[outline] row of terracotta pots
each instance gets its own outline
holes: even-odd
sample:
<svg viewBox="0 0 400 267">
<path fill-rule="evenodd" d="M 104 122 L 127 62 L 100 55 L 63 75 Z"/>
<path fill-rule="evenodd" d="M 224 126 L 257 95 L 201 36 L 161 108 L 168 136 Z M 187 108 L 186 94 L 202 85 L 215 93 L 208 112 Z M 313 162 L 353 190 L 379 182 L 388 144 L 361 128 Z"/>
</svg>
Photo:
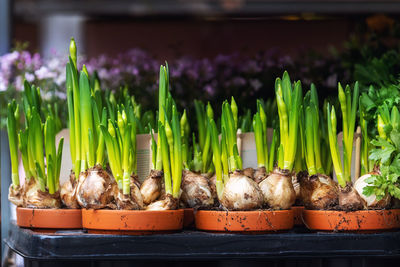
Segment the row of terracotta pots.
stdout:
<svg viewBox="0 0 400 267">
<path fill-rule="evenodd" d="M 60 229 L 76 229 L 83 228 L 87 229 L 89 233 L 144 234 L 177 231 L 189 226 L 195 222 L 196 228 L 200 230 L 222 232 L 230 231 L 233 232 L 266 232 L 273 231 L 288 230 L 292 228 L 294 224 L 294 216 L 292 210 L 273 211 L 262 210 L 254 211 L 225 211 L 201 210 L 196 212 L 192 209 L 187 209 L 156 211 L 118 210 L 56 209 L 39 209 L 17 208 L 17 224 L 22 227 L 33 228 Z"/>
<path fill-rule="evenodd" d="M 131 234 L 145 234 L 174 232 L 189 227 L 195 223 L 195 227 L 199 230 L 214 232 L 272 232 L 289 230 L 295 225 L 303 224 L 311 230 L 334 231 L 376 231 L 400 228 L 400 209 L 384 210 L 338 211 L 306 210 L 302 207 L 294 207 L 290 210 L 273 211 L 267 210 L 245 211 L 230 211 L 200 210 L 196 212 L 191 209 L 156 211 L 114 210 L 58 209 L 39 209 L 17 208 L 17 224 L 22 227 L 46 229 L 78 229 L 85 228 L 90 233 Z"/>
</svg>

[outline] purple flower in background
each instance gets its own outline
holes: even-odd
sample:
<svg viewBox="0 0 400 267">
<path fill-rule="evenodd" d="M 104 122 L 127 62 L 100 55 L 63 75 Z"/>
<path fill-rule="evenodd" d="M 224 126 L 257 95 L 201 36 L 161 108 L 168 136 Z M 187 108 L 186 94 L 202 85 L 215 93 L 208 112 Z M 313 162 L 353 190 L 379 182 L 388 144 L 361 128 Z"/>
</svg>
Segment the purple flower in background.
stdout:
<svg viewBox="0 0 400 267">
<path fill-rule="evenodd" d="M 203 89 L 210 97 L 214 97 L 216 93 L 217 81 L 215 80 L 214 79 L 211 83 L 206 85 Z"/>
<path fill-rule="evenodd" d="M 280 56 L 276 50 L 261 52 L 254 56 L 244 56 L 236 53 L 226 55 L 220 54 L 212 58 L 202 58 L 198 59 L 185 56 L 168 61 L 171 80 L 171 88 L 175 100 L 180 107 L 187 107 L 192 104 L 194 97 L 202 100 L 222 101 L 231 95 L 241 97 L 245 108 L 256 98 L 267 96 L 262 88 L 268 88 L 273 92 L 275 78 L 280 77 L 285 69 L 294 77 L 301 78 L 306 85 L 311 81 L 322 81 L 324 84 L 317 84 L 317 88 L 324 87 L 335 88 L 339 76 L 341 79 L 350 77 L 350 72 L 337 74 L 338 64 L 335 60 L 331 66 L 326 60 L 317 61 L 313 58 L 297 61 L 288 56 Z M 91 75 L 96 71 L 100 80 L 101 88 L 118 91 L 121 86 L 127 86 L 131 94 L 134 94 L 143 106 L 143 110 L 154 106 L 154 101 L 158 91 L 158 81 L 160 64 L 165 64 L 143 50 L 137 49 L 132 49 L 126 52 L 115 55 L 100 55 L 87 60 L 83 56 L 78 56 L 78 69 L 80 69 L 84 62 Z M 65 105 L 66 92 L 65 83 L 65 66 L 68 59 L 66 56 L 53 55 L 49 58 L 41 58 L 38 53 L 32 54 L 27 51 L 15 51 L 0 57 L 0 91 L 13 91 L 22 90 L 24 79 L 40 87 L 46 101 L 59 101 Z M 323 67 L 330 71 L 320 71 Z M 66 110 L 64 106 L 59 110 Z"/>
<path fill-rule="evenodd" d="M 35 69 L 35 70 L 40 68 L 40 66 L 42 63 L 41 59 L 40 54 L 36 53 L 33 55 L 32 62 L 33 69 Z"/>
<path fill-rule="evenodd" d="M 294 64 L 292 58 L 289 56 L 284 56 L 280 58 L 279 59 L 278 66 L 281 68 L 283 68 L 289 65 L 293 65 Z"/>
<path fill-rule="evenodd" d="M 134 67 L 133 68 L 131 72 L 134 76 L 135 76 L 139 75 L 139 71 L 138 68 Z"/>
<path fill-rule="evenodd" d="M 204 91 L 206 91 L 211 97 L 214 96 L 215 92 L 215 88 L 210 85 L 212 84 L 208 84 L 204 87 Z"/>
<path fill-rule="evenodd" d="M 245 72 L 250 72 L 254 73 L 261 72 L 262 70 L 262 68 L 261 68 L 256 60 L 252 60 L 248 61 L 244 64 L 242 70 Z"/>
<path fill-rule="evenodd" d="M 246 85 L 246 80 L 242 77 L 234 77 L 231 81 L 230 85 L 232 86 L 239 87 Z"/>
</svg>

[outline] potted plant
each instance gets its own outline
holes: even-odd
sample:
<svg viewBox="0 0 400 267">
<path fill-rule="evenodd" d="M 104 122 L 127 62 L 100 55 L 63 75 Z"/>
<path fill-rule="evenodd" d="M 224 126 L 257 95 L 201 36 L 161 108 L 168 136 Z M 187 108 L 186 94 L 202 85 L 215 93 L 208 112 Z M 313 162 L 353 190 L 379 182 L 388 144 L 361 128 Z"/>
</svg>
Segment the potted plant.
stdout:
<svg viewBox="0 0 400 267">
<path fill-rule="evenodd" d="M 324 127 L 324 117 L 320 116 L 318 96 L 315 86 L 311 84 L 311 88 L 304 97 L 301 124 L 302 147 L 304 147 L 304 154 L 306 170 L 298 173 L 297 178 L 299 182 L 300 200 L 307 209 L 328 209 L 337 205 L 338 193 L 337 183 L 329 176 L 331 167 L 329 153 L 329 149 L 324 141 L 322 137 L 327 131 Z M 300 218 L 303 220 L 301 211 Z"/>
<path fill-rule="evenodd" d="M 248 169 L 242 170 L 242 160 L 238 152 L 236 135 L 237 131 L 237 106 L 233 99 L 230 105 L 226 100 L 222 105 L 221 126 L 221 138 L 219 142 L 217 127 L 213 119 L 209 120 L 212 139 L 213 161 L 215 168 L 215 187 L 221 208 L 216 210 L 199 210 L 196 214 L 196 227 L 201 230 L 216 231 L 260 232 L 286 230 L 293 227 L 293 211 L 290 209 L 295 200 L 295 192 L 292 184 L 291 175 L 297 146 L 296 144 L 298 128 L 298 123 L 301 95 L 300 82 L 296 83 L 293 90 L 290 83 L 284 83 L 278 78 L 276 82 L 276 90 L 281 130 L 281 138 L 277 156 L 278 166 L 271 173 L 267 173 L 266 166 L 273 167 L 274 147 L 277 142 L 272 141 L 270 160 L 268 158 L 266 116 L 262 106 L 259 101 L 257 105 L 258 111 L 254 117 L 253 121 L 257 150 L 258 169 L 254 171 Z M 283 90 L 285 90 L 285 100 L 283 96 Z M 289 102 L 288 97 L 294 100 Z"/>
<path fill-rule="evenodd" d="M 154 168 L 141 185 L 138 181 L 136 175 L 136 132 L 137 126 L 133 106 L 129 101 L 123 105 L 117 105 L 111 109 L 116 110 L 115 116 L 110 116 L 107 124 L 101 123 L 99 127 L 104 138 L 111 172 L 108 178 L 108 187 L 104 187 L 103 194 L 88 194 L 79 202 L 83 204 L 87 203 L 86 199 L 93 199 L 99 202 L 104 202 L 104 206 L 87 206 L 82 210 L 83 226 L 91 232 L 133 234 L 144 234 L 174 231 L 182 229 L 183 221 L 183 210 L 178 210 L 179 195 L 182 175 L 182 160 L 181 137 L 179 114 L 169 91 L 168 67 L 160 66 L 160 91 L 158 131 L 158 142 L 152 141 L 153 159 Z M 95 180 L 91 184 L 99 184 L 105 177 L 94 176 Z M 78 187 L 83 196 L 87 190 Z"/>
<path fill-rule="evenodd" d="M 196 142 L 196 137 L 195 133 L 192 133 L 192 145 L 190 148 L 189 144 L 190 128 L 187 120 L 186 111 L 183 115 L 181 120 L 182 136 L 182 146 L 184 158 L 184 168 L 181 187 L 182 191 L 180 202 L 180 206 L 184 209 L 185 214 L 184 227 L 194 227 L 194 211 L 200 208 L 209 208 L 214 206 L 215 191 L 212 190 L 210 186 L 210 179 L 214 171 L 212 161 L 211 134 L 209 130 L 209 125 L 208 121 L 210 116 L 213 116 L 213 111 L 209 102 L 206 107 L 201 101 L 194 101 L 197 125 L 198 130 L 197 134 L 198 138 L 198 142 Z"/>
<path fill-rule="evenodd" d="M 384 209 L 390 207 L 390 198 L 388 190 L 373 184 L 369 185 L 375 181 L 392 181 L 391 178 L 397 175 L 391 176 L 387 173 L 382 175 L 378 172 L 370 173 L 356 181 L 353 187 L 351 176 L 351 163 L 353 148 L 353 140 L 359 95 L 358 83 L 355 83 L 353 90 L 353 96 L 351 96 L 351 90 L 348 85 L 344 90 L 339 83 L 339 100 L 342 112 L 343 128 L 343 165 L 338 147 L 336 132 L 336 116 L 334 107 L 327 106 L 327 117 L 330 148 L 334 169 L 338 180 L 337 193 L 337 198 L 335 195 L 334 185 L 329 184 L 331 187 L 327 194 L 322 194 L 322 198 L 328 203 L 334 204 L 336 198 L 337 204 L 330 207 L 309 206 L 317 210 L 306 209 L 303 214 L 306 226 L 311 229 L 316 230 L 339 231 L 371 231 L 392 229 L 400 227 L 400 223 L 397 212 L 389 209 Z M 382 156 L 384 153 L 382 149 L 370 150 L 371 154 L 370 159 L 377 160 L 382 163 Z M 385 153 L 384 164 L 388 164 L 387 160 L 393 155 Z M 363 111 L 361 111 L 361 124 L 365 131 L 367 130 L 363 121 Z M 392 185 L 392 195 L 396 189 L 396 181 Z M 376 141 L 371 144 L 383 146 L 383 143 Z M 393 141 L 386 141 L 385 146 L 389 145 Z M 380 123 L 378 118 L 378 131 Z M 365 141 L 363 145 L 369 145 Z M 380 141 L 385 140 L 380 137 Z"/>
<path fill-rule="evenodd" d="M 80 211 L 63 209 L 61 203 L 59 191 L 59 182 L 62 150 L 63 146 L 63 139 L 60 140 L 57 150 L 55 141 L 56 133 L 56 119 L 51 112 L 44 112 L 41 106 L 40 90 L 26 81 L 24 83 L 23 102 L 23 106 L 25 126 L 24 130 L 18 130 L 20 111 L 19 107 L 14 100 L 8 105 L 7 128 L 9 139 L 11 161 L 12 163 L 12 184 L 9 190 L 9 200 L 17 206 L 17 225 L 22 227 L 52 229 L 68 229 L 81 228 L 81 215 Z M 25 181 L 23 186 L 19 178 L 18 169 L 19 162 L 18 158 L 18 151 L 21 155 L 25 176 Z M 47 113 L 47 117 L 44 123 L 42 121 L 42 116 Z"/>
</svg>

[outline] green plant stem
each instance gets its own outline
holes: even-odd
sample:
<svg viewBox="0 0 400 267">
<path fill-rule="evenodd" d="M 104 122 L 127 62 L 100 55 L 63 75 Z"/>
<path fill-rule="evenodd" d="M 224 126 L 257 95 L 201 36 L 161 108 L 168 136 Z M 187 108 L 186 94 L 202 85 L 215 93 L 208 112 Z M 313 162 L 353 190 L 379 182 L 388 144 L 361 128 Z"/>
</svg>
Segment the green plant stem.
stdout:
<svg viewBox="0 0 400 267">
<path fill-rule="evenodd" d="M 346 185 L 346 181 L 343 175 L 342 163 L 341 163 L 338 144 L 337 139 L 337 135 L 336 130 L 337 124 L 335 110 L 333 105 L 331 112 L 329 104 L 327 107 L 327 118 L 328 128 L 329 142 L 330 148 L 333 164 L 338 182 L 341 187 L 345 187 Z"/>
<path fill-rule="evenodd" d="M 221 158 L 222 160 L 221 150 L 219 145 L 219 141 L 217 128 L 215 123 L 213 119 L 210 120 L 211 130 L 211 136 L 213 152 L 213 160 L 215 168 L 216 180 L 216 187 L 218 198 L 221 199 L 222 197 L 223 192 L 224 188 L 224 182 L 222 174 L 222 167 Z"/>
<path fill-rule="evenodd" d="M 13 102 L 8 104 L 7 121 L 7 128 L 9 144 L 10 156 L 11 162 L 12 180 L 13 186 L 17 187 L 20 183 L 19 184 L 18 163 L 18 143 L 17 128 L 17 124 L 16 120 L 15 113 L 19 110 L 15 100 Z"/>
</svg>

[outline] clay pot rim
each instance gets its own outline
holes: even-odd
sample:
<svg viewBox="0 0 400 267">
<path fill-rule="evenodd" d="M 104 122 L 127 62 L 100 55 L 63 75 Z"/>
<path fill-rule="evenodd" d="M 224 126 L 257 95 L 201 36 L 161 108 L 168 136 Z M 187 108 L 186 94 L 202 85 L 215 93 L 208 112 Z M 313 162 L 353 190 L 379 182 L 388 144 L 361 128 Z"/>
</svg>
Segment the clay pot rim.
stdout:
<svg viewBox="0 0 400 267">
<path fill-rule="evenodd" d="M 56 210 L 63 211 L 74 211 L 74 212 L 78 210 L 82 210 L 82 208 L 73 209 L 67 208 L 44 208 L 28 207 L 17 207 L 17 209 L 24 210 L 41 210 L 56 211 Z"/>
<path fill-rule="evenodd" d="M 122 213 L 139 214 L 143 214 L 145 213 L 150 214 L 154 214 L 159 213 L 159 214 L 175 212 L 178 213 L 184 212 L 184 209 L 168 210 L 124 210 L 104 209 L 88 209 L 82 208 L 82 211 L 85 212 L 91 212 L 117 214 Z"/>
<path fill-rule="evenodd" d="M 200 210 L 195 215 L 196 228 L 199 230 L 223 233 L 231 232 L 242 233 L 264 233 L 288 230 L 294 227 L 294 215 L 293 210 L 264 210 L 242 211 L 227 211 L 205 210 Z"/>
<path fill-rule="evenodd" d="M 371 233 L 400 228 L 400 209 L 393 209 L 387 210 L 368 210 L 346 211 L 324 210 L 303 210 L 303 221 L 306 227 L 312 230 L 328 231 L 357 232 L 362 232 Z"/>
<path fill-rule="evenodd" d="M 82 220 L 83 228 L 94 230 L 102 230 L 128 232 L 133 232 L 140 233 L 138 232 L 149 233 L 163 231 L 178 231 L 182 229 L 184 217 L 184 209 L 172 210 L 106 210 L 82 209 Z"/>
<path fill-rule="evenodd" d="M 50 209 L 28 208 L 17 207 L 16 210 L 17 221 L 17 225 L 21 227 L 36 229 L 82 229 L 82 213 L 81 209 Z"/>
<path fill-rule="evenodd" d="M 377 209 L 359 210 L 352 211 L 336 210 L 316 210 L 306 209 L 305 207 L 304 212 L 311 213 L 316 213 L 316 214 L 320 213 L 324 213 L 335 214 L 335 213 L 340 214 L 357 214 L 364 215 L 372 213 L 378 213 L 391 212 L 395 211 L 400 212 L 400 209 Z"/>
<path fill-rule="evenodd" d="M 245 213 L 250 214 L 254 213 L 254 214 L 262 212 L 280 213 L 285 213 L 293 211 L 291 209 L 283 210 L 272 210 L 264 209 L 262 210 L 258 210 L 242 211 L 218 210 L 197 210 L 197 212 L 217 213 L 231 213 L 236 214 Z"/>
</svg>

